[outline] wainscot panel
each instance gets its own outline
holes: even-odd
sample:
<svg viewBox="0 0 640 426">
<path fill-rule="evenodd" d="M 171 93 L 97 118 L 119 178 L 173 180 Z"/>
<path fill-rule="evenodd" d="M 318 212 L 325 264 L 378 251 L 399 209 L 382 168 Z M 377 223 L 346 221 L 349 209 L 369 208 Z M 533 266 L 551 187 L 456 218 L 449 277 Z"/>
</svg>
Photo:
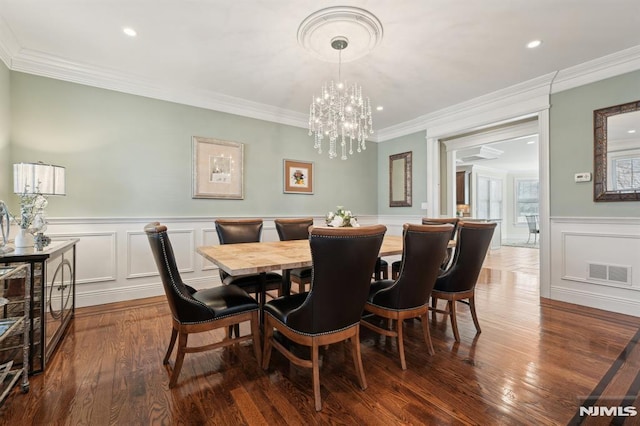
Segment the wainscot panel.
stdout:
<svg viewBox="0 0 640 426">
<path fill-rule="evenodd" d="M 556 217 L 551 219 L 551 298 L 563 301 L 631 315 L 640 316 L 640 218 L 578 218 Z"/>
<path fill-rule="evenodd" d="M 158 221 L 167 226 L 182 279 L 187 284 L 197 289 L 221 285 L 217 267 L 203 258 L 195 251 L 197 246 L 219 244 L 214 223 L 215 218 L 209 217 L 156 217 L 152 218 L 48 218 L 48 230 L 46 235 L 54 239 L 79 238 L 77 246 L 76 301 L 77 307 L 81 307 L 162 295 L 163 289 L 143 228 L 149 222 Z M 262 241 L 277 241 L 278 237 L 273 220 L 279 217 L 292 217 L 281 214 L 281 216 L 263 217 L 264 223 Z M 369 225 L 378 223 L 378 216 L 358 216 L 360 225 Z M 325 226 L 324 217 L 318 216 L 313 218 L 316 226 Z M 17 233 L 17 227 L 11 229 L 11 237 Z M 389 230 L 396 229 L 396 225 L 392 225 Z M 400 234 L 402 225 L 399 225 Z"/>
</svg>

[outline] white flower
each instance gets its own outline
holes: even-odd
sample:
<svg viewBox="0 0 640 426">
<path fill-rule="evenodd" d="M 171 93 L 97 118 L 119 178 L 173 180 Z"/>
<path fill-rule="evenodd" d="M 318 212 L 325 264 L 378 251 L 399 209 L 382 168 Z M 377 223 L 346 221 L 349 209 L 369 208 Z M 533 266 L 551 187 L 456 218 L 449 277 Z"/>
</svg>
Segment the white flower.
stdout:
<svg viewBox="0 0 640 426">
<path fill-rule="evenodd" d="M 329 212 L 326 217 L 326 224 L 331 227 L 358 227 L 360 226 L 350 210 L 345 210 L 343 206 L 337 206 L 337 210 L 334 212 Z"/>
<path fill-rule="evenodd" d="M 341 227 L 343 224 L 343 218 L 339 216 L 335 216 L 330 222 L 330 226 L 335 227 Z"/>
</svg>

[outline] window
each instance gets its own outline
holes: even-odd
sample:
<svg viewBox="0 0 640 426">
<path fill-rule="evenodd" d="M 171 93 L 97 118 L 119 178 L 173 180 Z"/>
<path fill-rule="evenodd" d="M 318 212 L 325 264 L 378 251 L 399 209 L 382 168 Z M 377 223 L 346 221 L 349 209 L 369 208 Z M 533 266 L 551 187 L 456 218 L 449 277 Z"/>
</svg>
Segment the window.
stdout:
<svg viewBox="0 0 640 426">
<path fill-rule="evenodd" d="M 478 194 L 477 198 L 478 202 L 477 209 L 477 219 L 502 219 L 502 180 L 498 179 L 481 176 L 478 176 L 477 185 L 477 190 Z"/>
<path fill-rule="evenodd" d="M 539 183 L 538 179 L 517 179 L 515 182 L 515 223 L 527 223 L 525 216 L 530 215 L 539 215 Z"/>
</svg>

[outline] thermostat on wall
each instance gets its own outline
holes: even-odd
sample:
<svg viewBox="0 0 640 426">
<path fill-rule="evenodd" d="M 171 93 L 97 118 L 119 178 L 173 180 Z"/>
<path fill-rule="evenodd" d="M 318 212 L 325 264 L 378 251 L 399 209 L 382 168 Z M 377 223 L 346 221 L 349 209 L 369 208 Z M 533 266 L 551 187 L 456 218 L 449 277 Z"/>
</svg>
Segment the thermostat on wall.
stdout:
<svg viewBox="0 0 640 426">
<path fill-rule="evenodd" d="M 575 182 L 587 182 L 591 181 L 591 173 L 589 172 L 584 172 L 580 173 L 576 173 L 574 176 Z"/>
</svg>

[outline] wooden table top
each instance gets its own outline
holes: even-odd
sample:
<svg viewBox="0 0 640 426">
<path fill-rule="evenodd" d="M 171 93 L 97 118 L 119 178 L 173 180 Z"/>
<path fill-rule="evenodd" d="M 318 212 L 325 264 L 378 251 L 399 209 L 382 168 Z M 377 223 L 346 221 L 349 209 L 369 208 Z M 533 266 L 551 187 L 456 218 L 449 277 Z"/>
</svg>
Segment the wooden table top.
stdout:
<svg viewBox="0 0 640 426">
<path fill-rule="evenodd" d="M 304 267 L 308 267 L 312 265 L 309 240 L 293 240 L 291 241 L 282 241 L 232 244 L 198 247 L 197 252 L 223 270 L 231 275 L 241 275 Z M 380 251 L 380 256 L 402 255 L 403 245 L 401 236 L 385 235 Z"/>
</svg>

